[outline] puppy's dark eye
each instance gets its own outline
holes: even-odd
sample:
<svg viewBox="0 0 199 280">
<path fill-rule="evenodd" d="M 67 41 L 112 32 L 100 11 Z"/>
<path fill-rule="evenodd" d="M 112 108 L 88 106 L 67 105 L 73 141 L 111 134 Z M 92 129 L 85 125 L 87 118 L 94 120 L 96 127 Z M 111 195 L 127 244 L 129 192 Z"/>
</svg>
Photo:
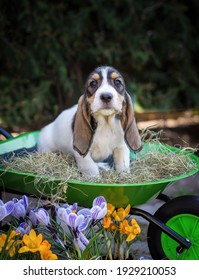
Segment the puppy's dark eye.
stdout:
<svg viewBox="0 0 199 280">
<path fill-rule="evenodd" d="M 115 79 L 114 82 L 114 83 L 116 87 L 120 87 L 121 83 L 122 84 L 120 80 L 119 79 Z"/>
<path fill-rule="evenodd" d="M 97 81 L 95 80 L 91 81 L 90 84 L 91 88 L 94 88 L 92 89 L 96 88 L 97 84 Z"/>
</svg>

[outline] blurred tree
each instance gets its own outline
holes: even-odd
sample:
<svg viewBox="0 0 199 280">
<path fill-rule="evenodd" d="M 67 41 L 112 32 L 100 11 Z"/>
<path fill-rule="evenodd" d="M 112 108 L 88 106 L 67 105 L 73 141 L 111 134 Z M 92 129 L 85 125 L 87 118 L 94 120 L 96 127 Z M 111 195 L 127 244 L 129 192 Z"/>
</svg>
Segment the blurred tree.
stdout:
<svg viewBox="0 0 199 280">
<path fill-rule="evenodd" d="M 143 109 L 152 110 L 164 110 L 194 108 L 199 106 L 198 90 L 199 84 L 199 61 L 198 57 L 199 39 L 198 35 L 199 27 L 198 17 L 199 5 L 198 0 L 133 0 L 97 0 L 78 1 L 72 0 L 42 0 L 38 1 L 24 0 L 1 0 L 0 6 L 0 121 L 6 126 L 13 126 L 27 127 L 31 129 L 39 128 L 54 118 L 60 111 L 76 102 L 84 90 L 84 81 L 89 72 L 99 65 L 112 65 L 124 74 L 129 92 L 134 93 L 137 104 Z"/>
</svg>

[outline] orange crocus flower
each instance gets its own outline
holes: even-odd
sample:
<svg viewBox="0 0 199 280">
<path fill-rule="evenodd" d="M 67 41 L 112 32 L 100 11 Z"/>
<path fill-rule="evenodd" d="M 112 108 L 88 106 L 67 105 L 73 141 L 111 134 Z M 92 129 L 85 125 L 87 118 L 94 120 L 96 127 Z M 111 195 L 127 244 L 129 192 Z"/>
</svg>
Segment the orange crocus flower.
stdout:
<svg viewBox="0 0 199 280">
<path fill-rule="evenodd" d="M 110 227 L 111 221 L 111 217 L 110 216 L 106 217 L 106 215 L 103 219 L 103 226 L 106 230 L 107 229 Z"/>
<path fill-rule="evenodd" d="M 106 217 L 106 215 L 103 219 L 103 227 L 106 229 L 110 229 L 108 230 L 113 231 L 117 228 L 116 227 L 114 224 L 113 222 L 112 224 L 111 217 L 110 216 Z"/>
<path fill-rule="evenodd" d="M 126 241 L 129 242 L 133 240 L 136 236 L 138 234 L 141 232 L 140 228 L 136 220 L 134 218 L 131 220 L 131 224 L 130 226 L 127 220 L 122 221 L 119 226 L 120 233 L 122 234 L 126 234 L 127 236 Z"/>
<path fill-rule="evenodd" d="M 128 234 L 127 229 L 129 225 L 127 220 L 123 220 L 120 224 L 119 227 L 120 233 L 123 234 Z"/>
<path fill-rule="evenodd" d="M 111 216 L 111 215 L 115 209 L 115 206 L 111 205 L 113 204 L 108 203 L 107 206 L 107 211 L 106 216 Z"/>
<path fill-rule="evenodd" d="M 57 260 L 58 258 L 56 254 L 52 253 L 52 251 L 50 250 L 43 250 L 41 251 L 40 252 L 41 260 Z"/>
</svg>

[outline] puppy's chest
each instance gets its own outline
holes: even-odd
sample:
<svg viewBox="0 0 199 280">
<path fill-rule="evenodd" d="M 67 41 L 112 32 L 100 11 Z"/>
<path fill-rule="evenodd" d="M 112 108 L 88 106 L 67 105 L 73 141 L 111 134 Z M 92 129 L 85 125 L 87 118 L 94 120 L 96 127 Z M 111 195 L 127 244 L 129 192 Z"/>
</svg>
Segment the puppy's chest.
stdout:
<svg viewBox="0 0 199 280">
<path fill-rule="evenodd" d="M 94 135 L 93 140 L 90 151 L 91 153 L 91 157 L 96 161 L 101 161 L 107 158 L 108 156 L 112 154 L 114 149 L 120 145 L 124 144 L 124 133 L 120 124 L 116 125 L 114 123 L 111 127 L 109 124 L 104 124 L 97 127 L 97 128 Z"/>
</svg>

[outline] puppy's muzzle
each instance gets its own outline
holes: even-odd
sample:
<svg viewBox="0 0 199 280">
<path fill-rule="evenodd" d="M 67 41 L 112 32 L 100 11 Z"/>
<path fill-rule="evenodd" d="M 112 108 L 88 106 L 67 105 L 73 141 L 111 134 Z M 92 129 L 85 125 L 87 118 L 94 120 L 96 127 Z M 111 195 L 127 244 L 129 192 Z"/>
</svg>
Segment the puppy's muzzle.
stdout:
<svg viewBox="0 0 199 280">
<path fill-rule="evenodd" d="M 107 104 L 108 103 L 110 103 L 113 98 L 113 95 L 112 94 L 108 92 L 105 92 L 101 94 L 100 97 L 100 98 L 102 101 L 103 102 Z"/>
</svg>

